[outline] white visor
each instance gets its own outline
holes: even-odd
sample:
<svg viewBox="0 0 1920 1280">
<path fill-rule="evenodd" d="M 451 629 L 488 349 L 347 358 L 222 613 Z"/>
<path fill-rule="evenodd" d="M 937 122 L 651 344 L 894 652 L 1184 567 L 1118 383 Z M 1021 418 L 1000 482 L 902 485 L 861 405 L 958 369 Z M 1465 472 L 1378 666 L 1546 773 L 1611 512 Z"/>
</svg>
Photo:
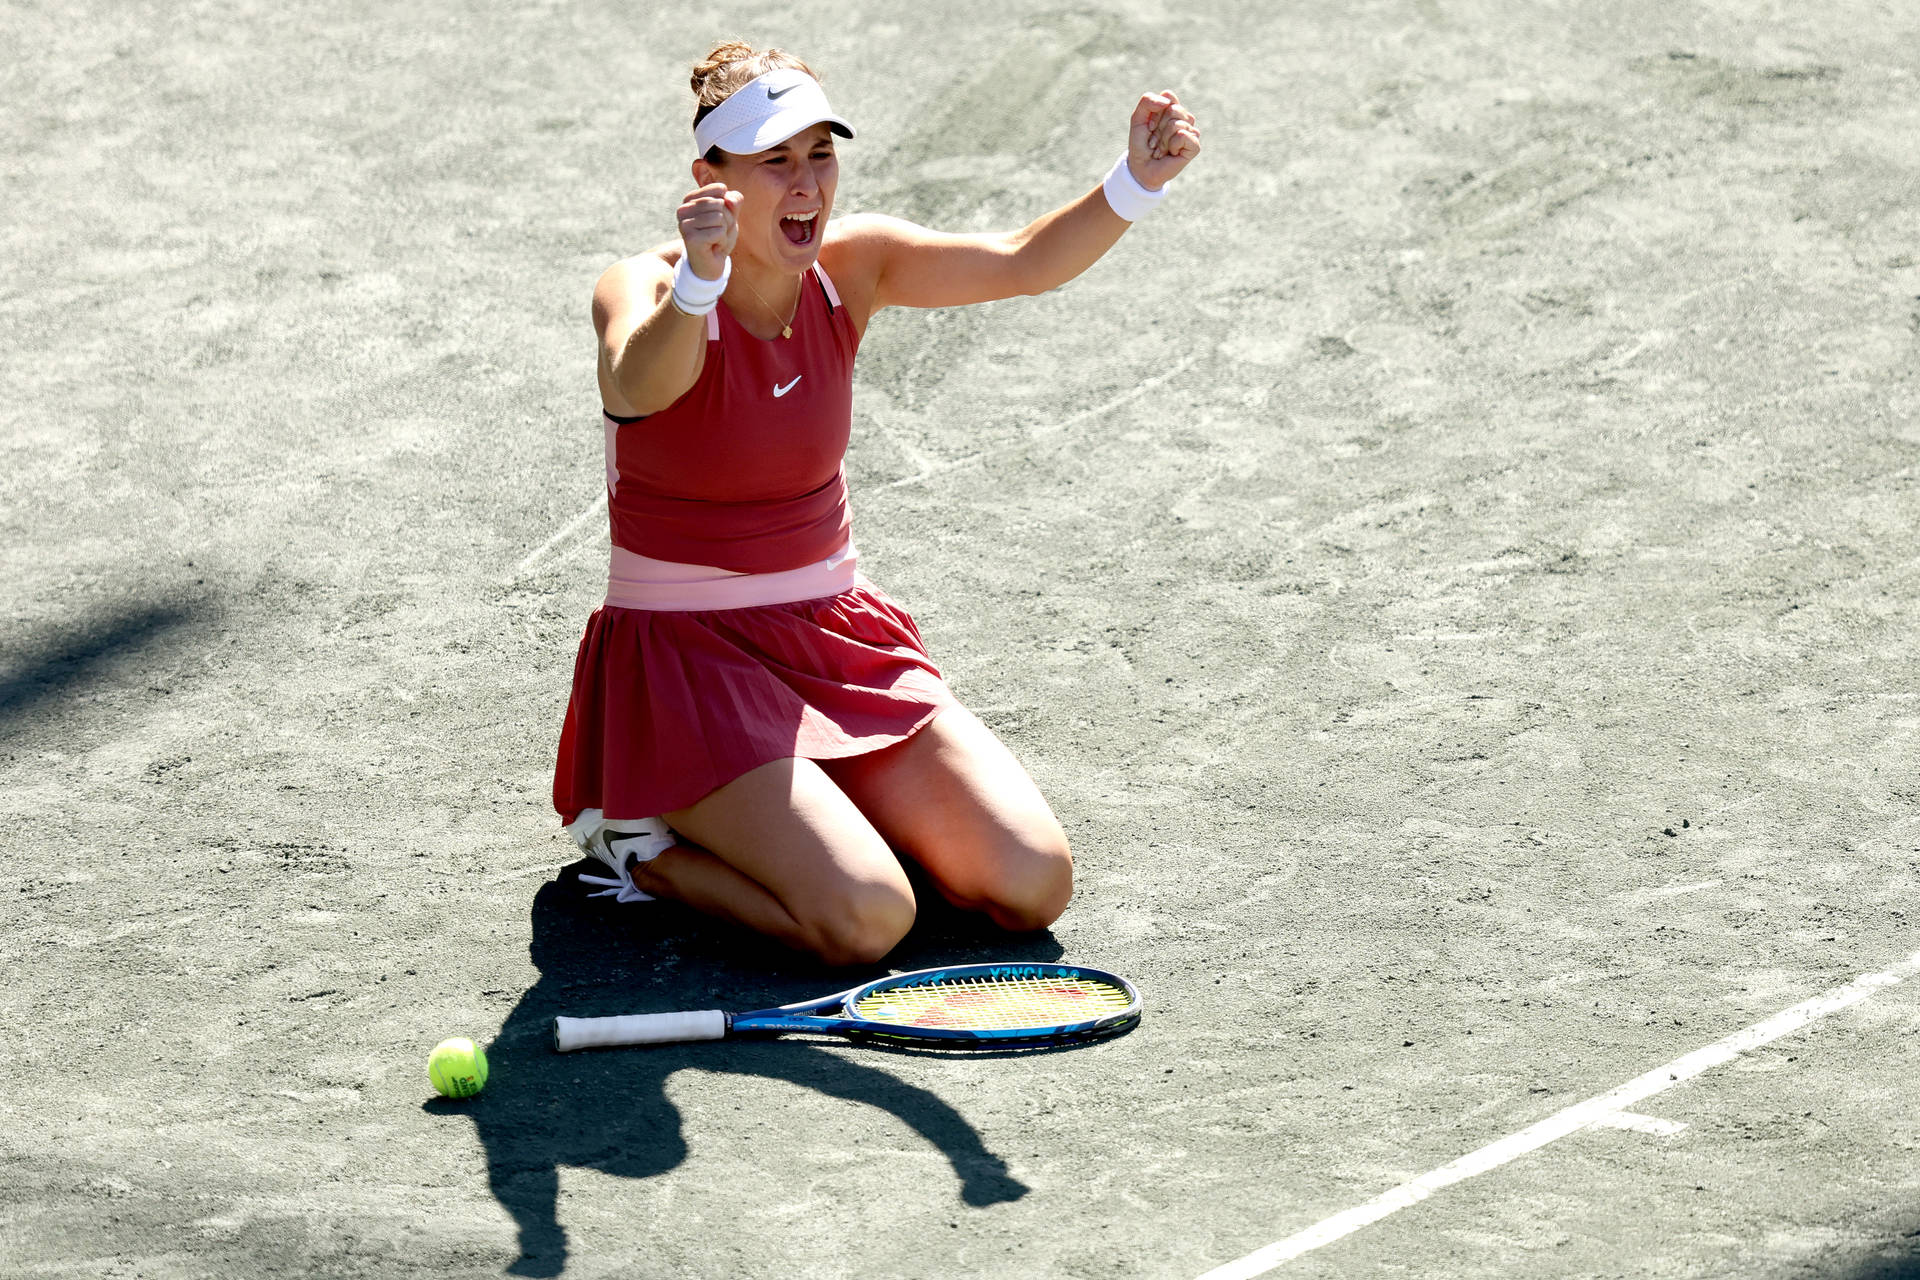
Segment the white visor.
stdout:
<svg viewBox="0 0 1920 1280">
<path fill-rule="evenodd" d="M 853 127 L 833 112 L 818 81 L 804 71 L 780 67 L 761 76 L 737 90 L 699 122 L 694 131 L 697 154 L 703 155 L 714 146 L 733 154 L 751 154 L 771 148 L 812 125 L 826 121 L 839 135 L 849 138 L 856 136 Z"/>
</svg>

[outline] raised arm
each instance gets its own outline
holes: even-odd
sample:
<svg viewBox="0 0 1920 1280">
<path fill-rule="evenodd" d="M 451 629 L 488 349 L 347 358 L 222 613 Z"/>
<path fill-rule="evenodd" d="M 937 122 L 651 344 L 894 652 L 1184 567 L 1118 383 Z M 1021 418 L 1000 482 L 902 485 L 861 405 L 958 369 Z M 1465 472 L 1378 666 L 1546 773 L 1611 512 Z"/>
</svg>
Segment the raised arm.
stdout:
<svg viewBox="0 0 1920 1280">
<path fill-rule="evenodd" d="M 675 266 L 682 255 L 696 278 L 720 287 L 738 231 L 736 210 L 741 196 L 718 182 L 696 189 L 684 199 L 677 212 L 683 242 L 618 262 L 603 274 L 594 291 L 592 315 L 600 343 L 600 382 L 607 409 L 623 415 L 653 413 L 673 403 L 696 383 L 704 361 L 707 321 L 676 306 L 672 300 Z"/>
<path fill-rule="evenodd" d="M 875 310 L 888 306 L 944 307 L 1047 292 L 1077 277 L 1116 243 L 1131 223 L 1116 213 L 1102 186 L 1017 231 L 969 234 L 942 233 L 882 215 L 859 215 L 845 219 L 839 233 L 846 247 L 872 266 Z M 1142 95 L 1130 119 L 1126 168 L 1134 181 L 1149 192 L 1158 191 L 1199 153 L 1200 143 L 1196 120 L 1171 91 Z"/>
</svg>

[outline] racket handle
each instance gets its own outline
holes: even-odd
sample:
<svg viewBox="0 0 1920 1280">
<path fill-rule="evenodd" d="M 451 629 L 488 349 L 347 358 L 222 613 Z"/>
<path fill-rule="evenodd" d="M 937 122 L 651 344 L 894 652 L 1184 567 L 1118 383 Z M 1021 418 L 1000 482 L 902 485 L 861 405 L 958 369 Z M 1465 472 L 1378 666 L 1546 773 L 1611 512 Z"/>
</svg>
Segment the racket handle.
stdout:
<svg viewBox="0 0 1920 1280">
<path fill-rule="evenodd" d="M 592 1018 L 556 1017 L 554 1027 L 555 1049 L 562 1052 L 586 1048 L 723 1039 L 728 1029 L 727 1015 L 721 1010 L 707 1010 Z"/>
</svg>

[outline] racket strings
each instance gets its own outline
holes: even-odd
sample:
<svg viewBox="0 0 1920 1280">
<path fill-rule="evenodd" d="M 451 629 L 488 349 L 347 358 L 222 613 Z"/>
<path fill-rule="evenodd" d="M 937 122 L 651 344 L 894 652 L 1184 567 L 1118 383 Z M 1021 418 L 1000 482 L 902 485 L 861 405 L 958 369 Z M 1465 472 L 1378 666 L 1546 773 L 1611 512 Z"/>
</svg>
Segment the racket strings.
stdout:
<svg viewBox="0 0 1920 1280">
<path fill-rule="evenodd" d="M 852 1012 L 862 1019 L 902 1026 L 981 1030 L 1037 1029 L 1091 1021 L 1127 1010 L 1134 1001 L 1126 989 L 1086 977 L 1061 976 L 1033 978 L 956 978 L 907 987 L 887 988 L 871 992 L 855 1004 Z"/>
</svg>

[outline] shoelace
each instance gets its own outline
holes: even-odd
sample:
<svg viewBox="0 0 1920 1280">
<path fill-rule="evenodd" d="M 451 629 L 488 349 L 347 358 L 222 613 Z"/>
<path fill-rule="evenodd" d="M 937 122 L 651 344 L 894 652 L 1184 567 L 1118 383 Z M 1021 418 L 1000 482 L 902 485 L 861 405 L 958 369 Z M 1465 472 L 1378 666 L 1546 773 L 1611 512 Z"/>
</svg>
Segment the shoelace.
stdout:
<svg viewBox="0 0 1920 1280">
<path fill-rule="evenodd" d="M 589 899 L 613 895 L 618 903 L 642 902 L 655 900 L 654 896 L 639 890 L 632 884 L 630 877 L 620 876 L 616 878 L 593 876 L 582 873 L 578 878 L 583 885 L 601 885 L 607 887 L 588 895 Z"/>
<path fill-rule="evenodd" d="M 603 886 L 588 897 L 613 896 L 618 903 L 653 901 L 655 897 L 640 890 L 632 884 L 629 860 L 648 861 L 673 844 L 674 838 L 664 823 L 651 819 L 641 831 L 612 831 L 603 820 L 580 825 L 583 829 L 572 833 L 584 852 L 608 866 L 615 874 L 611 877 L 583 874 L 578 877 L 583 885 Z"/>
</svg>

